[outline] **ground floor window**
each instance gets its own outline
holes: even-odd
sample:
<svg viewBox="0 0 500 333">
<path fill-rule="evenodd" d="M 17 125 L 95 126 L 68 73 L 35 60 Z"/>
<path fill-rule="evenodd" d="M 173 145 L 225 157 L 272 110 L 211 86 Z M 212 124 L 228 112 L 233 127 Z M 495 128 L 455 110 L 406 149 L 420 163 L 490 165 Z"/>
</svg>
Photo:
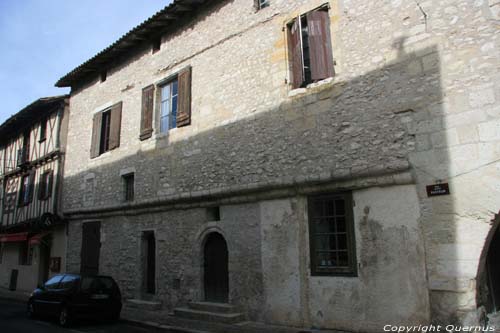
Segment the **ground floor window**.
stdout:
<svg viewBox="0 0 500 333">
<path fill-rule="evenodd" d="M 142 254 L 143 274 L 143 289 L 145 293 L 151 294 L 155 294 L 156 290 L 156 243 L 154 231 L 144 231 L 142 234 Z"/>
<path fill-rule="evenodd" d="M 349 191 L 345 193 L 339 193 L 319 195 L 312 196 L 308 198 L 308 207 L 311 263 L 311 275 L 345 275 L 352 276 L 357 274 L 356 263 L 354 225 L 352 206 L 352 195 Z"/>
</svg>

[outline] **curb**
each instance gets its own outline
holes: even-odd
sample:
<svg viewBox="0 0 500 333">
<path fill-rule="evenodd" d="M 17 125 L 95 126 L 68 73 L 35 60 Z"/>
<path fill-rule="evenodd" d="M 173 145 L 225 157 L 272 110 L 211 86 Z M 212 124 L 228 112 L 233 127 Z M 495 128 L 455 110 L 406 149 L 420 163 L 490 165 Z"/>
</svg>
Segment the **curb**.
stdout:
<svg viewBox="0 0 500 333">
<path fill-rule="evenodd" d="M 121 320 L 125 322 L 128 322 L 133 324 L 137 324 L 145 326 L 163 329 L 168 330 L 171 332 L 180 333 L 209 333 L 211 332 L 190 329 L 184 328 L 182 327 L 165 325 L 155 322 L 147 321 L 143 321 L 131 319 L 126 319 L 122 318 Z"/>
</svg>

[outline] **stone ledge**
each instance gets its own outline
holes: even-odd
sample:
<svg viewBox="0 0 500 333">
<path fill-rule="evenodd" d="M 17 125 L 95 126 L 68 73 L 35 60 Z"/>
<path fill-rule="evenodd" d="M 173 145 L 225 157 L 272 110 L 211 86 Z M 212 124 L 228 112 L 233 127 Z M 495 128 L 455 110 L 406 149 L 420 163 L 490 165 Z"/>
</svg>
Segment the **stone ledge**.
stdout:
<svg viewBox="0 0 500 333">
<path fill-rule="evenodd" d="M 220 205 L 251 202 L 275 199 L 299 195 L 307 195 L 325 191 L 352 190 L 378 186 L 385 186 L 415 184 L 415 180 L 412 174 L 408 163 L 401 163 L 395 166 L 377 167 L 359 169 L 355 174 L 351 171 L 344 172 L 341 176 L 337 176 L 335 171 L 331 172 L 329 177 L 321 176 L 297 177 L 263 184 L 256 183 L 219 188 L 203 191 L 185 192 L 164 197 L 158 197 L 137 202 L 124 204 L 76 209 L 64 211 L 64 215 L 69 219 L 90 218 L 94 213 L 98 216 L 135 215 L 153 212 L 200 207 L 205 207 L 216 204 Z"/>
</svg>

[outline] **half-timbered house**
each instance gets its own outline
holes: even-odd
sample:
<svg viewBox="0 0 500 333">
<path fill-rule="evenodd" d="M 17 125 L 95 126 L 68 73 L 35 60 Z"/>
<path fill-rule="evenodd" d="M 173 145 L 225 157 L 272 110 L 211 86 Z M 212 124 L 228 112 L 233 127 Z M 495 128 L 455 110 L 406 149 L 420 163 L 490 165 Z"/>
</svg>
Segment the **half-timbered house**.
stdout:
<svg viewBox="0 0 500 333">
<path fill-rule="evenodd" d="M 0 287 L 12 289 L 30 290 L 47 279 L 52 274 L 58 272 L 64 267 L 66 241 L 65 228 L 60 212 L 60 195 L 68 114 L 68 99 L 66 95 L 39 99 L 12 116 L 0 126 L 0 180 L 2 187 L 0 214 Z"/>
</svg>

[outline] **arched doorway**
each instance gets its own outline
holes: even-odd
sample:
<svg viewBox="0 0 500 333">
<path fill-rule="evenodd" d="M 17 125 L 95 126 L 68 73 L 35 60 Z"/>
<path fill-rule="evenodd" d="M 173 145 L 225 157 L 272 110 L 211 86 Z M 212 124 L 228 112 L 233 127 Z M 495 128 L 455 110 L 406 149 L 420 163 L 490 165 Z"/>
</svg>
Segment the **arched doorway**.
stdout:
<svg viewBox="0 0 500 333">
<path fill-rule="evenodd" d="M 487 313 L 500 311 L 500 230 L 499 226 L 500 222 L 500 214 L 499 212 L 492 221 L 492 227 L 486 241 L 480 261 L 477 282 L 477 302 L 478 306 L 483 305 Z"/>
<path fill-rule="evenodd" d="M 221 234 L 213 232 L 208 235 L 205 241 L 204 248 L 204 283 L 205 301 L 218 302 L 226 303 L 228 300 L 228 253 L 226 241 Z"/>
</svg>

